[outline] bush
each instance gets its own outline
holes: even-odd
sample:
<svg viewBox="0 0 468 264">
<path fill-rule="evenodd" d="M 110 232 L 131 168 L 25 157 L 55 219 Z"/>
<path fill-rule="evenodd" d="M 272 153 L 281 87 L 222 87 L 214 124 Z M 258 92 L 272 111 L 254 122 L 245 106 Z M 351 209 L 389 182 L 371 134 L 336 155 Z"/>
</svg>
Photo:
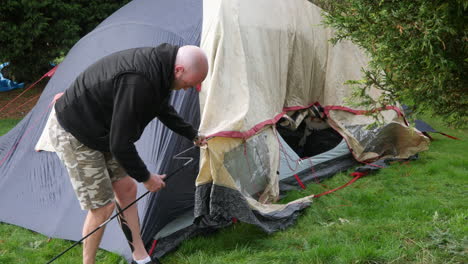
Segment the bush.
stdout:
<svg viewBox="0 0 468 264">
<path fill-rule="evenodd" d="M 370 108 L 379 107 L 383 105 L 394 104 L 398 101 L 413 105 L 420 112 L 428 112 L 442 116 L 447 123 L 462 126 L 467 124 L 468 104 L 468 88 L 465 75 L 467 71 L 467 50 L 468 32 L 464 17 L 468 6 L 468 2 L 460 0 L 430 1 L 420 0 L 344 0 L 334 1 L 314 0 L 319 4 L 327 9 L 329 13 L 325 13 L 325 23 L 336 29 L 336 34 L 335 42 L 344 39 L 349 39 L 367 51 L 371 58 L 369 68 L 364 70 L 365 76 L 364 80 L 351 82 L 356 89 L 354 95 L 363 97 L 372 84 L 387 92 L 375 102 L 365 97 L 361 104 Z"/>
<path fill-rule="evenodd" d="M 3 0 L 0 6 L 0 62 L 10 62 L 8 68 L 9 78 L 18 81 L 34 81 L 48 70 L 50 62 L 56 58 L 64 55 L 80 38 L 93 29 L 96 25 L 121 6 L 129 1 L 127 0 L 114 1 L 108 0 L 87 0 L 71 1 L 49 0 Z"/>
</svg>

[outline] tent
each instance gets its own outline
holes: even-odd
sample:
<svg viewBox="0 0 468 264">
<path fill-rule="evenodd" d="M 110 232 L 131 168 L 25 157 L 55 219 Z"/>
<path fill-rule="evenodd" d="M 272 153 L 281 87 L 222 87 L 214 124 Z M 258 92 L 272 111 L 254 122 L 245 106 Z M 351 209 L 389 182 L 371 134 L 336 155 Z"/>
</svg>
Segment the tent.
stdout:
<svg viewBox="0 0 468 264">
<path fill-rule="evenodd" d="M 341 135 L 354 159 L 361 162 L 370 162 L 378 159 L 393 158 L 407 158 L 428 147 L 428 139 L 408 126 L 399 107 L 389 107 L 380 110 L 384 120 L 383 125 L 373 129 L 366 129 L 373 121 L 364 111 L 346 107 L 344 100 L 350 92 L 344 81 L 361 79 L 361 69 L 367 62 L 365 54 L 356 46 L 349 42 L 342 42 L 334 46 L 328 41 L 333 35 L 332 30 L 323 27 L 319 8 L 305 1 L 209 1 L 204 1 L 204 12 L 201 46 L 208 54 L 210 62 L 210 71 L 203 85 L 200 101 L 201 117 L 200 132 L 214 137 L 208 144 L 208 148 L 201 150 L 199 174 L 196 181 L 195 219 L 208 216 L 227 221 L 232 217 L 248 223 L 256 224 L 268 232 L 276 231 L 290 224 L 295 214 L 310 203 L 310 196 L 284 205 L 273 204 L 279 195 L 279 180 L 284 182 L 305 170 L 313 175 L 318 158 L 299 159 L 289 156 L 276 126 L 282 123 L 291 123 L 286 126 L 296 131 L 303 122 L 310 134 L 320 126 L 330 127 Z M 379 96 L 381 92 L 376 89 L 370 91 L 370 96 Z M 209 203 L 203 202 L 209 196 Z"/>
<path fill-rule="evenodd" d="M 346 107 L 343 100 L 350 93 L 343 83 L 350 79 L 358 79 L 367 61 L 361 50 L 350 42 L 342 42 L 335 46 L 327 42 L 334 32 L 321 26 L 320 8 L 304 0 L 281 1 L 211 0 L 200 1 L 186 0 L 134 0 L 113 14 L 77 43 L 58 67 L 34 109 L 13 129 L 0 140 L 0 221 L 24 227 L 54 237 L 79 241 L 85 212 L 80 210 L 64 168 L 53 152 L 34 152 L 34 147 L 44 127 L 52 98 L 69 86 L 77 75 L 96 60 L 113 52 L 133 47 L 154 46 L 164 42 L 180 45 L 198 45 L 206 51 L 210 65 L 210 71 L 199 96 L 194 92 L 174 92 L 171 102 L 183 117 L 211 138 L 207 148 L 183 153 L 196 159 L 189 167 L 170 179 L 165 189 L 142 200 L 138 204 L 142 222 L 142 236 L 152 254 L 159 257 L 170 251 L 187 238 L 230 225 L 237 220 L 256 225 L 268 233 L 289 227 L 304 208 L 311 204 L 313 197 L 306 197 L 283 205 L 275 204 L 282 190 L 300 188 L 306 182 L 326 178 L 359 162 L 370 162 L 387 158 L 408 158 L 428 147 L 428 139 L 407 125 L 398 106 L 381 110 L 386 125 L 370 130 L 365 127 L 374 121 L 362 111 Z M 171 158 L 190 147 L 191 143 L 167 129 L 159 121 L 153 120 L 137 143 L 137 149 L 150 170 L 159 173 L 167 173 L 179 167 L 185 162 Z M 116 222 L 110 222 L 100 247 L 130 257 L 128 245 Z M 378 97 L 379 91 L 374 89 L 373 94 Z M 139 195 L 145 191 L 140 185 Z"/>
</svg>

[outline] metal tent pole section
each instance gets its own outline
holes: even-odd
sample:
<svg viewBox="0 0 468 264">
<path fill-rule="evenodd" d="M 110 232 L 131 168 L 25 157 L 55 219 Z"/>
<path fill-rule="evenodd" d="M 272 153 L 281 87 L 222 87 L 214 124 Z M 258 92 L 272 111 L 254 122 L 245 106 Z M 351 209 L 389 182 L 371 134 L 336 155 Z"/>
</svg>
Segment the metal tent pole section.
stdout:
<svg viewBox="0 0 468 264">
<path fill-rule="evenodd" d="M 124 212 L 127 209 L 136 203 L 148 194 L 151 193 L 148 191 L 146 192 L 131 203 L 104 222 L 100 225 L 94 230 L 85 236 L 68 248 L 46 263 L 47 264 L 51 263 L 56 260 L 70 250 L 97 231 L 115 218 L 120 214 Z M 194 146 L 185 150 L 174 156 L 174 159 L 184 159 L 188 161 L 183 164 L 183 165 L 174 171 L 168 174 L 165 179 L 166 183 L 170 177 L 176 174 L 183 169 L 194 160 L 193 159 L 192 157 L 180 157 L 178 156 L 194 148 L 196 147 Z"/>
</svg>

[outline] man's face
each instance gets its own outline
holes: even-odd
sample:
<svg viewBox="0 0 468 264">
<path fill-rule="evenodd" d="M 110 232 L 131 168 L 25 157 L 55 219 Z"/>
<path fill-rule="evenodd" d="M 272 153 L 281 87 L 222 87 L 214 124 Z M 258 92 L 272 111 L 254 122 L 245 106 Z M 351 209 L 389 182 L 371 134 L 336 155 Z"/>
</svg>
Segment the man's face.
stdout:
<svg viewBox="0 0 468 264">
<path fill-rule="evenodd" d="M 175 90 L 182 90 L 180 89 L 186 90 L 197 86 L 204 80 L 192 72 L 188 71 L 183 68 L 183 66 L 176 66 L 175 71 L 175 76 L 173 85 L 172 89 Z"/>
<path fill-rule="evenodd" d="M 177 80 L 174 80 L 173 86 L 173 90 L 179 90 L 184 89 L 182 90 L 187 90 L 191 88 L 196 86 L 198 84 L 193 85 L 189 82 L 185 80 L 181 79 Z"/>
</svg>

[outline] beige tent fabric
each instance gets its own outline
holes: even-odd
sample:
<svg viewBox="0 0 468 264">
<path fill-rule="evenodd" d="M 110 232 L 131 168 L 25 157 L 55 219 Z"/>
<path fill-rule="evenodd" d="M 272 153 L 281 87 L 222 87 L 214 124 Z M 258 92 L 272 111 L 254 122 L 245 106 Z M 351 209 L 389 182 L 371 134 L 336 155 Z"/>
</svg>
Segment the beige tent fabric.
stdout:
<svg viewBox="0 0 468 264">
<path fill-rule="evenodd" d="M 430 142 L 428 138 L 424 136 L 417 130 L 409 128 L 405 123 L 403 117 L 394 110 L 383 110 L 381 113 L 385 125 L 372 129 L 367 127 L 371 124 L 375 122 L 372 117 L 364 115 L 357 115 L 348 111 L 336 110 L 332 110 L 328 112 L 330 118 L 328 122 L 333 128 L 345 137 L 350 148 L 355 158 L 360 161 L 372 161 L 376 159 L 387 158 L 398 158 L 405 159 L 419 152 L 427 150 Z"/>
<path fill-rule="evenodd" d="M 347 41 L 341 42 L 334 46 L 329 41 L 333 31 L 322 26 L 321 9 L 304 0 L 264 0 L 248 1 L 242 0 L 230 1 L 208 0 L 204 2 L 204 18 L 201 47 L 206 51 L 209 59 L 210 69 L 208 76 L 204 83 L 201 95 L 202 116 L 200 131 L 207 135 L 222 131 L 247 131 L 257 124 L 270 119 L 281 112 L 283 107 L 292 106 L 305 106 L 317 101 L 324 105 L 341 105 L 345 96 L 349 95 L 349 88 L 343 83 L 348 80 L 357 80 L 361 78 L 361 68 L 367 64 L 367 58 L 358 47 Z"/>
<path fill-rule="evenodd" d="M 284 107 L 307 106 L 317 101 L 324 105 L 343 105 L 345 96 L 350 95 L 350 88 L 344 84 L 347 80 L 359 80 L 362 76 L 361 69 L 366 66 L 368 60 L 364 53 L 355 45 L 348 41 L 343 41 L 334 46 L 328 41 L 333 35 L 332 30 L 322 25 L 321 9 L 305 0 L 258 0 L 254 1 L 240 0 L 205 0 L 203 8 L 204 16 L 201 47 L 207 53 L 210 68 L 200 94 L 201 114 L 200 132 L 205 135 L 212 135 L 221 132 L 237 132 L 236 138 L 215 137 L 201 153 L 201 169 L 197 181 L 197 186 L 210 183 L 240 190 L 247 198 L 251 207 L 262 212 L 268 212 L 272 210 L 268 205 L 259 206 L 257 200 L 263 204 L 276 201 L 278 197 L 278 178 L 277 173 L 279 152 L 278 145 L 274 140 L 276 132 L 274 126 L 266 125 L 259 130 L 251 130 L 257 125 L 281 115 Z M 262 149 L 267 150 L 262 154 L 268 157 L 270 169 L 255 177 L 264 177 L 264 190 L 259 193 L 258 199 L 251 199 L 253 194 L 244 191 L 238 175 L 232 175 L 226 167 L 225 155 L 233 155 L 242 144 L 251 144 L 255 150 L 245 156 L 254 162 L 254 152 Z M 373 123 L 366 117 L 331 112 L 333 125 L 347 140 L 356 151 L 355 158 L 367 160 L 377 157 L 383 153 L 366 152 L 360 141 L 346 130 L 354 124 Z M 428 146 L 424 138 L 404 125 L 401 117 L 397 120 L 390 116 L 389 121 L 397 133 L 394 138 L 398 146 L 397 157 L 407 157 Z M 230 166 L 244 166 L 240 157 L 238 161 L 230 161 Z M 377 90 L 373 90 L 371 95 L 375 97 L 381 93 Z M 385 135 L 391 135 L 393 130 L 385 130 Z M 264 136 L 266 140 L 256 140 Z M 414 140 L 418 143 L 407 143 Z"/>
</svg>

